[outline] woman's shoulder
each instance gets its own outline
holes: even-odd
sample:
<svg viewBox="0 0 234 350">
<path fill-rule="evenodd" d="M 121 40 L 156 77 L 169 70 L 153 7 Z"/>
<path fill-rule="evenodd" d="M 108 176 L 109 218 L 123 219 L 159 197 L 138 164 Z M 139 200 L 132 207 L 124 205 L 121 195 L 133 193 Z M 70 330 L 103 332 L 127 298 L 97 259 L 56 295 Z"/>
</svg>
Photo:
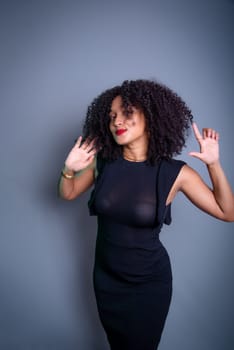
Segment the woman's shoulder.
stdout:
<svg viewBox="0 0 234 350">
<path fill-rule="evenodd" d="M 180 171 L 180 170 L 183 166 L 187 164 L 185 161 L 178 159 L 170 158 L 172 159 L 162 159 L 160 162 L 160 167 L 161 171 L 168 172 L 174 171 L 172 172 Z"/>
</svg>

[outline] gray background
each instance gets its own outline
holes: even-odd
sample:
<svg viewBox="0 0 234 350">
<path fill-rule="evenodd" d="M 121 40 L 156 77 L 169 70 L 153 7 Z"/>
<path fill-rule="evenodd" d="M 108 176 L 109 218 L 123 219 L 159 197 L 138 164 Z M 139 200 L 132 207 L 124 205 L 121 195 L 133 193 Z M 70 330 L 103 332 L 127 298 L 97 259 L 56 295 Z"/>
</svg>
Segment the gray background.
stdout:
<svg viewBox="0 0 234 350">
<path fill-rule="evenodd" d="M 66 156 L 75 139 L 79 134 L 87 106 L 95 96 L 105 89 L 120 83 L 125 79 L 156 78 L 177 91 L 189 104 L 200 127 L 210 126 L 220 131 L 222 164 L 232 185 L 234 184 L 233 161 L 233 16 L 234 4 L 231 0 L 190 1 L 186 0 L 130 1 L 12 1 L 0 2 L 1 69 L 0 76 L 1 122 L 0 131 L 1 173 L 0 300 L 0 348 L 4 350 L 108 350 L 107 341 L 98 319 L 92 285 L 92 271 L 96 230 L 96 219 L 89 217 L 87 208 L 88 192 L 72 203 L 63 201 L 56 196 L 57 181 Z M 170 254 L 174 276 L 174 295 L 159 350 L 179 349 L 184 350 L 231 350 L 234 346 L 233 298 L 234 292 L 233 264 L 234 260 L 233 249 L 234 245 L 233 224 L 218 221 L 199 211 L 183 195 L 179 195 L 173 206 L 174 221 L 170 227 L 166 227 L 160 237 Z M 198 148 L 191 135 L 188 145 L 181 157 L 197 170 L 209 182 L 205 166 L 197 160 L 188 156 L 188 151 Z"/>
</svg>

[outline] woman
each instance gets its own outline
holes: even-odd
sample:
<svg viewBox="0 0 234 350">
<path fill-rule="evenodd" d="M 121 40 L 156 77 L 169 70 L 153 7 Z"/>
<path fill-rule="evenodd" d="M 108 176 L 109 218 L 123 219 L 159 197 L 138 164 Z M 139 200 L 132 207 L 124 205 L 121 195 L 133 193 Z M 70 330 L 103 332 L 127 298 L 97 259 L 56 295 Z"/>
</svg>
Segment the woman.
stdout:
<svg viewBox="0 0 234 350">
<path fill-rule="evenodd" d="M 88 109 L 84 127 L 84 142 L 80 136 L 66 159 L 60 182 L 60 194 L 64 199 L 73 200 L 95 183 L 89 203 L 90 214 L 98 216 L 98 230 L 96 246 L 94 273 L 94 287 L 99 315 L 112 350 L 156 350 L 159 343 L 171 300 L 172 286 L 172 278 L 169 256 L 158 238 L 163 223 L 170 224 L 170 206 L 177 192 L 182 191 L 192 203 L 207 213 L 223 221 L 234 221 L 234 201 L 232 191 L 219 162 L 218 132 L 209 128 L 203 129 L 202 136 L 194 122 L 192 126 L 195 136 L 200 146 L 200 152 L 190 152 L 191 156 L 196 157 L 206 164 L 213 186 L 212 190 L 206 185 L 197 172 L 183 162 L 172 158 L 180 154 L 185 142 L 192 120 L 191 112 L 179 96 L 165 86 L 154 81 L 137 80 L 127 82 L 106 91 L 95 99 Z"/>
</svg>

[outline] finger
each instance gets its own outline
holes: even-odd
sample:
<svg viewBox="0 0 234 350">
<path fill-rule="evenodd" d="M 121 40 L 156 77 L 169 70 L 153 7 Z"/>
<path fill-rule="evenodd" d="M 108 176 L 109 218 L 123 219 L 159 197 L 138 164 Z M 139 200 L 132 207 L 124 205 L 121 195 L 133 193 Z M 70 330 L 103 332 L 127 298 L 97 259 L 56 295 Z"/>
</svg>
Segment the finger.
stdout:
<svg viewBox="0 0 234 350">
<path fill-rule="evenodd" d="M 211 130 L 213 129 L 207 128 L 203 128 L 202 131 L 203 137 L 204 139 L 208 137 L 211 137 Z"/>
<path fill-rule="evenodd" d="M 191 156 L 199 159 L 202 160 L 203 158 L 202 154 L 199 152 L 189 152 L 190 157 Z"/>
<path fill-rule="evenodd" d="M 90 152 L 94 147 L 94 140 L 92 140 L 88 145 L 86 149 L 87 152 Z"/>
<path fill-rule="evenodd" d="M 94 149 L 88 153 L 89 157 L 95 155 L 97 153 L 96 149 Z"/>
<path fill-rule="evenodd" d="M 87 139 L 82 143 L 82 144 L 80 148 L 84 150 L 86 150 L 89 145 L 89 143 Z"/>
<path fill-rule="evenodd" d="M 76 142 L 75 146 L 77 146 L 79 148 L 81 144 L 82 140 L 82 136 L 79 136 L 79 137 Z"/>
<path fill-rule="evenodd" d="M 193 121 L 192 126 L 194 133 L 195 137 L 197 140 L 201 140 L 202 138 L 202 136 L 200 132 L 196 123 L 194 122 Z"/>
<path fill-rule="evenodd" d="M 212 137 L 212 130 L 213 129 L 209 128 L 207 130 L 207 137 L 210 138 Z"/>
<path fill-rule="evenodd" d="M 217 132 L 213 129 L 211 128 L 203 128 L 203 137 L 205 138 L 209 138 L 216 139 Z"/>
<path fill-rule="evenodd" d="M 94 158 L 95 157 L 95 153 L 93 154 L 91 154 L 88 159 L 89 160 Z"/>
<path fill-rule="evenodd" d="M 84 142 L 81 147 L 82 149 L 88 151 L 88 149 L 92 149 L 93 147 L 93 143 L 94 141 L 89 138 L 87 138 Z"/>
<path fill-rule="evenodd" d="M 204 139 L 207 137 L 207 133 L 208 129 L 207 128 L 203 128 L 202 130 L 202 134 Z"/>
<path fill-rule="evenodd" d="M 212 133 L 212 138 L 217 141 L 219 140 L 219 133 L 217 131 L 213 130 Z"/>
<path fill-rule="evenodd" d="M 92 163 L 94 159 L 94 155 L 90 156 L 86 161 L 86 164 L 87 166 Z"/>
<path fill-rule="evenodd" d="M 89 162 L 90 158 L 93 158 L 96 154 L 97 153 L 93 151 L 89 153 L 88 152 L 85 160 L 85 162 Z"/>
<path fill-rule="evenodd" d="M 216 132 L 213 128 L 211 132 L 211 137 L 212 139 L 216 139 Z"/>
</svg>

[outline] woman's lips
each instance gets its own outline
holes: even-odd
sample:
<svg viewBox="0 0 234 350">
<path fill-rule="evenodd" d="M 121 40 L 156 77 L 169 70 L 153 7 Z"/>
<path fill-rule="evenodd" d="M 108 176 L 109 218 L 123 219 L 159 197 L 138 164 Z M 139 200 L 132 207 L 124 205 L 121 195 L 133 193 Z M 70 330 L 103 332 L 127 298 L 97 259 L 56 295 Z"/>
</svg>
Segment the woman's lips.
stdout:
<svg viewBox="0 0 234 350">
<path fill-rule="evenodd" d="M 115 134 L 118 136 L 119 136 L 126 132 L 128 130 L 124 129 L 120 129 L 116 130 Z"/>
</svg>

